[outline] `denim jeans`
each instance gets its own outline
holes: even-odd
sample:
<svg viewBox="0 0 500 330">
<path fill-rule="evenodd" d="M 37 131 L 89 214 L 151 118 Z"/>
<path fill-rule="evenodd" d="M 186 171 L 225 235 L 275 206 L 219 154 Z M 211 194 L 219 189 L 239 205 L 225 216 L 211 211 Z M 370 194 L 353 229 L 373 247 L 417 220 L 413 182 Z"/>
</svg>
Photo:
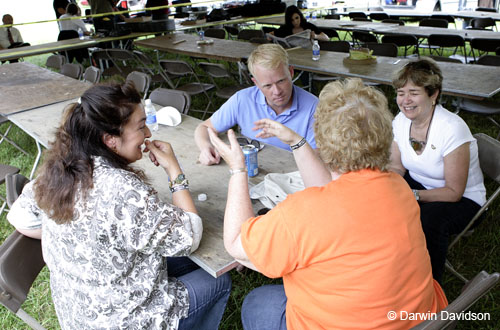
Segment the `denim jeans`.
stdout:
<svg viewBox="0 0 500 330">
<path fill-rule="evenodd" d="M 169 276 L 175 277 L 185 285 L 188 291 L 189 297 L 189 308 L 188 317 L 180 320 L 178 329 L 182 330 L 201 329 L 217 330 L 225 310 L 226 304 L 230 294 L 231 288 L 231 278 L 227 273 L 217 278 L 213 277 L 195 264 L 188 257 L 175 257 L 173 258 L 167 258 L 167 267 Z"/>
<path fill-rule="evenodd" d="M 243 303 L 241 313 L 242 322 L 244 330 L 286 330 L 286 307 L 287 299 L 283 285 L 264 285 L 253 290 L 248 294 Z"/>
</svg>

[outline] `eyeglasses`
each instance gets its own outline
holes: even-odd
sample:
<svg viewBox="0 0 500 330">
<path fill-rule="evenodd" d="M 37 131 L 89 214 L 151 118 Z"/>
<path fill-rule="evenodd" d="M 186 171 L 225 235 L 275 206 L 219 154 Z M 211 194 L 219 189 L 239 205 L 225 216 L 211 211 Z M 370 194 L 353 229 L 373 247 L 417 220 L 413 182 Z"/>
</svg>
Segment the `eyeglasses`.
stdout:
<svg viewBox="0 0 500 330">
<path fill-rule="evenodd" d="M 262 144 L 257 140 L 253 140 L 255 139 L 250 140 L 244 137 L 238 137 L 237 140 L 240 146 L 251 145 L 255 146 L 255 148 L 259 151 L 263 149 L 264 148 L 264 144 Z"/>
</svg>

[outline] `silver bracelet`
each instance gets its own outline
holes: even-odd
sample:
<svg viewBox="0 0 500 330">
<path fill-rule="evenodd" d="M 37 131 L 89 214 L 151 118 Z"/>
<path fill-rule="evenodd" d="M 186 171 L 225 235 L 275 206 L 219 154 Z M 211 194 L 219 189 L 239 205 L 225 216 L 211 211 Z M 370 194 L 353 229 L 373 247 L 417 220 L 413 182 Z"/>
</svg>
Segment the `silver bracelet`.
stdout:
<svg viewBox="0 0 500 330">
<path fill-rule="evenodd" d="M 247 171 L 247 169 L 245 168 L 239 168 L 237 169 L 230 169 L 229 172 L 231 176 L 238 173 L 246 173 Z"/>
<path fill-rule="evenodd" d="M 292 151 L 297 149 L 301 147 L 307 142 L 305 138 L 303 138 L 296 144 L 290 145 L 290 147 Z"/>
<path fill-rule="evenodd" d="M 176 184 L 178 185 L 173 185 L 170 189 L 171 193 L 173 193 L 184 190 L 189 189 L 189 185 L 187 184 Z"/>
</svg>

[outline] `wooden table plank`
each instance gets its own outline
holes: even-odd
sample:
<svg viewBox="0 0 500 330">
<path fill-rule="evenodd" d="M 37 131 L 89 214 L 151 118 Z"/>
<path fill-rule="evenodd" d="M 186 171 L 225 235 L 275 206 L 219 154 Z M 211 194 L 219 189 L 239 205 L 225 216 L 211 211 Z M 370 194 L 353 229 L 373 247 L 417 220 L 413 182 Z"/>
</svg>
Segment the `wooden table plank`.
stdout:
<svg viewBox="0 0 500 330">
<path fill-rule="evenodd" d="M 203 166 L 198 161 L 199 152 L 194 141 L 194 130 L 201 121 L 195 118 L 183 115 L 183 121 L 179 126 L 175 127 L 160 126 L 158 131 L 154 133 L 152 138 L 168 141 L 172 144 L 180 164 L 190 182 L 190 190 L 199 214 L 203 220 L 204 228 L 203 237 L 198 249 L 189 257 L 213 276 L 217 277 L 238 265 L 225 250 L 223 243 L 223 221 L 229 177 L 229 169 L 226 163 L 215 166 Z M 76 100 L 71 100 L 7 116 L 11 121 L 37 140 L 41 144 L 46 147 L 53 137 L 56 128 L 59 124 L 64 106 Z M 297 170 L 292 153 L 272 146 L 267 145 L 258 153 L 259 167 L 259 175 L 249 180 L 251 184 L 256 184 L 262 181 L 265 175 L 269 173 L 285 173 Z M 149 181 L 157 190 L 164 201 L 171 201 L 171 194 L 168 187 L 167 176 L 163 169 L 159 167 L 155 167 L 145 155 L 141 160 L 134 164 L 138 167 L 144 169 Z M 202 193 L 207 195 L 207 201 L 198 201 L 197 196 Z M 263 207 L 259 202 L 254 202 L 255 211 Z"/>
<path fill-rule="evenodd" d="M 0 113 L 4 115 L 66 100 L 78 97 L 91 85 L 60 74 L 23 61 L 19 63 L 6 64 L 0 66 Z"/>
<path fill-rule="evenodd" d="M 173 34 L 135 41 L 135 45 L 167 52 L 197 57 L 201 57 L 232 62 L 239 62 L 242 58 L 247 57 L 255 49 L 257 45 L 248 42 L 211 38 L 206 38 L 214 41 L 213 44 L 205 45 L 198 45 L 199 38 L 196 35 L 177 33 Z"/>
</svg>

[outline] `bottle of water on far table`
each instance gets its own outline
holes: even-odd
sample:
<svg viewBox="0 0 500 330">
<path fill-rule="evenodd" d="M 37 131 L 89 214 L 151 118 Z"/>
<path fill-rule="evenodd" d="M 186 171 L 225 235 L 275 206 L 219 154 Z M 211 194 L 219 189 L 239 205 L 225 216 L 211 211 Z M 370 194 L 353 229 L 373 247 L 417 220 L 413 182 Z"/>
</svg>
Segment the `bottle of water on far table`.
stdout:
<svg viewBox="0 0 500 330">
<path fill-rule="evenodd" d="M 158 130 L 158 124 L 156 116 L 156 111 L 150 99 L 146 99 L 145 102 L 146 126 L 147 125 L 150 130 L 150 131 L 154 132 Z"/>
<path fill-rule="evenodd" d="M 320 59 L 320 46 L 317 39 L 313 41 L 312 50 L 312 60 L 317 61 Z"/>
<path fill-rule="evenodd" d="M 78 28 L 78 31 L 79 39 L 82 40 L 84 39 L 84 34 L 82 29 L 80 28 Z"/>
</svg>

